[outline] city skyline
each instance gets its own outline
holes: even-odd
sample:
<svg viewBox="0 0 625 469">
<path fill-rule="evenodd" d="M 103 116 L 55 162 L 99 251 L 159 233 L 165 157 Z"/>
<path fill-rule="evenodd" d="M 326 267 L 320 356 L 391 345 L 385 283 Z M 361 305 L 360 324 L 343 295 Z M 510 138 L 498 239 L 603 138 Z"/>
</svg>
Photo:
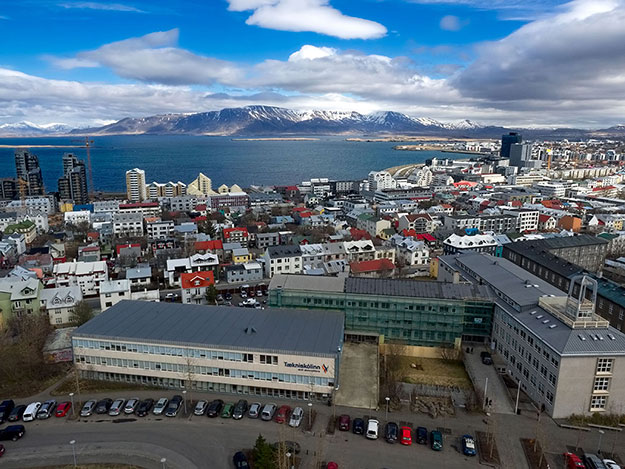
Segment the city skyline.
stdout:
<svg viewBox="0 0 625 469">
<path fill-rule="evenodd" d="M 0 124 L 30 121 L 40 125 L 58 121 L 74 126 L 103 124 L 125 117 L 138 117 L 162 113 L 197 112 L 255 104 L 273 105 L 290 108 L 369 112 L 388 110 L 450 122 L 468 119 L 482 123 L 515 126 L 566 126 L 599 128 L 622 123 L 625 61 L 622 0 L 531 1 L 431 0 L 346 1 L 336 0 L 232 0 L 201 5 L 189 0 L 170 7 L 143 1 L 111 3 L 105 2 L 28 0 L 3 2 L 0 13 L 5 45 L 0 63 Z M 30 34 L 22 34 L 26 23 Z"/>
</svg>

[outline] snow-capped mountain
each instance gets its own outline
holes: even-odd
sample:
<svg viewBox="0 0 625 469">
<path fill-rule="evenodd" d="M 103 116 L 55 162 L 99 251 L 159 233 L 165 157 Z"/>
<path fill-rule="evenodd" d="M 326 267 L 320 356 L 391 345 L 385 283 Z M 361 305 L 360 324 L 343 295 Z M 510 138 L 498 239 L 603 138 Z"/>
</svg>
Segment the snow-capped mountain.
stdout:
<svg viewBox="0 0 625 469">
<path fill-rule="evenodd" d="M 52 123 L 41 125 L 26 121 L 7 124 L 0 124 L 0 136 L 40 136 L 64 134 L 69 133 L 74 127 L 66 124 L 58 123 Z"/>
</svg>

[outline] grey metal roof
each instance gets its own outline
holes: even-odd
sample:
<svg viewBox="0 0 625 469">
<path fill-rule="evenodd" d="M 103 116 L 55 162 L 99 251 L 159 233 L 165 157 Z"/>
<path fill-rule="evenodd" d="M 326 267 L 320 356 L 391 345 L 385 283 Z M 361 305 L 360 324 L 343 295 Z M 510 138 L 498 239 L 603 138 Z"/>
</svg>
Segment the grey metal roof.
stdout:
<svg viewBox="0 0 625 469">
<path fill-rule="evenodd" d="M 297 257 L 302 255 L 301 250 L 299 245 L 280 245 L 276 246 L 270 246 L 266 249 L 270 258 L 278 258 L 293 257 Z"/>
<path fill-rule="evenodd" d="M 565 296 L 562 291 L 508 260 L 481 253 L 468 253 L 456 256 L 443 256 L 447 259 L 455 257 L 456 265 L 464 265 L 467 269 L 476 273 L 486 283 L 500 291 L 522 307 L 538 304 L 538 297 L 546 295 Z"/>
<path fill-rule="evenodd" d="M 278 289 L 291 290 L 307 291 L 340 293 L 344 291 L 345 278 L 340 278 L 319 276 L 312 277 L 308 275 L 295 275 L 277 274 L 272 277 L 269 287 L 270 290 Z"/>
<path fill-rule="evenodd" d="M 334 355 L 341 343 L 344 326 L 343 313 L 330 311 L 308 311 L 288 309 L 267 309 L 261 310 L 235 307 L 192 305 L 123 300 L 80 327 L 73 333 L 74 337 L 104 338 L 114 340 L 135 340 L 145 342 L 184 345 L 241 350 L 252 350 L 315 355 Z"/>
<path fill-rule="evenodd" d="M 489 289 L 484 286 L 464 283 L 460 284 L 455 284 L 432 281 L 420 281 L 396 279 L 387 279 L 365 278 L 350 277 L 345 280 L 345 293 L 408 297 L 442 299 L 455 299 L 459 300 L 469 298 L 477 298 L 490 299 L 491 294 Z"/>
<path fill-rule="evenodd" d="M 139 279 L 144 278 L 151 277 L 151 268 L 149 265 L 141 264 L 136 267 L 127 269 L 126 272 L 126 279 Z"/>
</svg>

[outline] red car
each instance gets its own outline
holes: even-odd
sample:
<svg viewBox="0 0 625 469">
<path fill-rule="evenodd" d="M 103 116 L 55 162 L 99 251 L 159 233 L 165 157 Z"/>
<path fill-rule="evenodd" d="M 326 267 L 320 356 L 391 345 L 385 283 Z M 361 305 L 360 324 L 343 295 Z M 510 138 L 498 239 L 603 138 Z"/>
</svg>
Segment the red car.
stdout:
<svg viewBox="0 0 625 469">
<path fill-rule="evenodd" d="M 345 414 L 339 417 L 339 430 L 342 431 L 349 431 L 350 429 L 350 416 Z"/>
<path fill-rule="evenodd" d="M 584 464 L 578 456 L 572 453 L 564 453 L 564 457 L 567 464 L 566 468 L 571 469 L 585 469 L 586 466 Z"/>
<path fill-rule="evenodd" d="M 70 409 L 71 409 L 71 402 L 66 401 L 59 404 L 57 407 L 55 414 L 56 417 L 65 417 Z"/>
<path fill-rule="evenodd" d="M 278 410 L 275 417 L 275 422 L 280 424 L 285 423 L 288 419 L 291 412 L 291 408 L 287 405 L 282 405 Z"/>
<path fill-rule="evenodd" d="M 401 436 L 400 441 L 402 445 L 412 445 L 411 429 L 410 427 L 404 426 L 400 428 L 400 434 Z"/>
</svg>

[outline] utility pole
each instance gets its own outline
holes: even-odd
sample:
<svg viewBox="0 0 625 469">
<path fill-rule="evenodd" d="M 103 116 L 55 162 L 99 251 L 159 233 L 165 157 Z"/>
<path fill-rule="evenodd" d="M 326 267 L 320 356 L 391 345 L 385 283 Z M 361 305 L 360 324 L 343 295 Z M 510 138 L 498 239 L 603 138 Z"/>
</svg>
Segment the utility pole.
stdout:
<svg viewBox="0 0 625 469">
<path fill-rule="evenodd" d="M 483 410 L 485 410 L 487 402 L 487 398 L 488 382 L 488 377 L 486 377 L 485 380 L 484 396 L 483 403 Z"/>
<path fill-rule="evenodd" d="M 516 397 L 515 410 L 515 415 L 518 414 L 518 410 L 520 393 L 520 381 L 518 381 L 517 393 Z"/>
</svg>

